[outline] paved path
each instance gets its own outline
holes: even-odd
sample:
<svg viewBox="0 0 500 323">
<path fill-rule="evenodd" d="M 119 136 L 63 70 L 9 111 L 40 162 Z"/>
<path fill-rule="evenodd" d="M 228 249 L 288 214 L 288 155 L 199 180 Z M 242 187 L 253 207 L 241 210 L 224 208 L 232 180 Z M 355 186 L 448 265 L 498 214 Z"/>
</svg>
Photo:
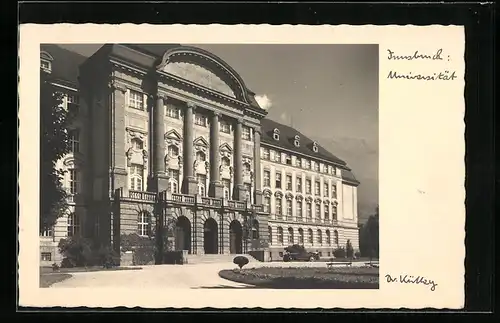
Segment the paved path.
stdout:
<svg viewBox="0 0 500 323">
<path fill-rule="evenodd" d="M 157 288 L 221 288 L 225 287 L 230 288 L 240 288 L 249 287 L 247 285 L 226 280 L 219 277 L 218 272 L 224 269 L 232 269 L 237 267 L 232 263 L 206 263 L 208 264 L 142 266 L 142 270 L 132 270 L 87 272 L 71 273 L 72 277 L 56 284 L 52 285 L 52 288 L 64 287 L 98 287 Z M 267 267 L 324 267 L 327 265 L 323 262 L 294 262 L 284 263 L 280 262 L 266 263 L 252 262 L 244 268 Z M 352 265 L 362 265 L 362 263 Z"/>
</svg>

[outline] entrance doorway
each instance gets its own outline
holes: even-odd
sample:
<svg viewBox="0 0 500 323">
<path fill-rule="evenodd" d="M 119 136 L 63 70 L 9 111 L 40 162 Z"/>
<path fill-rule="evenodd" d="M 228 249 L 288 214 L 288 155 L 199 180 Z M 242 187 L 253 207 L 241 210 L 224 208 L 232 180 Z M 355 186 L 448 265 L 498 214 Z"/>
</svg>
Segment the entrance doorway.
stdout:
<svg viewBox="0 0 500 323">
<path fill-rule="evenodd" d="M 215 220 L 211 218 L 210 218 L 205 221 L 204 226 L 204 250 L 205 254 L 217 254 L 218 252 L 218 231 L 217 224 Z"/>
<path fill-rule="evenodd" d="M 239 221 L 235 220 L 233 220 L 230 224 L 230 253 L 233 254 L 241 254 L 242 252 L 242 235 L 243 237 L 242 227 Z"/>
<path fill-rule="evenodd" d="M 188 250 L 188 253 L 191 253 L 191 224 L 188 218 L 182 216 L 177 219 L 176 223 L 175 234 L 175 250 Z"/>
</svg>

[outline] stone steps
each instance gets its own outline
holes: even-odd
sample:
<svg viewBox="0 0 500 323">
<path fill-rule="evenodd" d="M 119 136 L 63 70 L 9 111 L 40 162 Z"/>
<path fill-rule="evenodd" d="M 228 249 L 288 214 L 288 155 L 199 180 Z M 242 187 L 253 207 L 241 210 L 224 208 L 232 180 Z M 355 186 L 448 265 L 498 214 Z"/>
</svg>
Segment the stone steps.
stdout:
<svg viewBox="0 0 500 323">
<path fill-rule="evenodd" d="M 259 262 L 258 260 L 251 256 L 247 254 L 232 254 L 228 255 L 220 254 L 209 254 L 205 255 L 189 255 L 187 256 L 188 262 L 188 264 L 209 263 L 232 263 L 235 256 L 244 256 L 249 259 L 249 263 L 255 262 Z"/>
</svg>

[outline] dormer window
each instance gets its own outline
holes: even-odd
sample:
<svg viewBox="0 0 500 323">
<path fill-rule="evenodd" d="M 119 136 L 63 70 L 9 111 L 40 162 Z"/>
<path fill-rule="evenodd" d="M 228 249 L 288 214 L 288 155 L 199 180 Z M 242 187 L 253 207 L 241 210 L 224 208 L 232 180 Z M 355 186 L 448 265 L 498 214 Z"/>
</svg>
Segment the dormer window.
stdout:
<svg viewBox="0 0 500 323">
<path fill-rule="evenodd" d="M 41 60 L 40 65 L 42 70 L 48 73 L 51 73 L 51 67 L 53 59 L 53 57 L 49 54 L 46 52 L 41 52 L 40 58 Z"/>
<path fill-rule="evenodd" d="M 280 132 L 279 129 L 275 128 L 274 127 L 273 134 L 273 139 L 277 141 L 279 141 Z"/>
<path fill-rule="evenodd" d="M 294 138 L 294 143 L 295 147 L 300 147 L 300 136 L 296 135 Z"/>
<path fill-rule="evenodd" d="M 318 152 L 318 146 L 316 142 L 313 142 L 312 150 L 316 153 Z"/>
</svg>

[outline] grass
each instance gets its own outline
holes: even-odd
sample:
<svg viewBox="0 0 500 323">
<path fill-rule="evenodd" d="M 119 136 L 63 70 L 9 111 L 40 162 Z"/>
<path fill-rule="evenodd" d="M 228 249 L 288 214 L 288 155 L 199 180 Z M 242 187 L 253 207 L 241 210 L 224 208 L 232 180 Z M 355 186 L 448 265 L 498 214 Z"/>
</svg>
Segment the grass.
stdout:
<svg viewBox="0 0 500 323">
<path fill-rule="evenodd" d="M 232 281 L 266 288 L 289 289 L 379 289 L 379 273 L 378 268 L 357 267 L 349 268 L 337 268 L 329 269 L 325 268 L 291 267 L 286 268 L 262 267 L 261 268 L 225 270 L 219 272 L 219 277 Z"/>
<path fill-rule="evenodd" d="M 72 277 L 70 274 L 58 273 L 44 274 L 40 273 L 40 288 L 45 288 L 49 287 L 54 284 L 65 280 Z"/>
</svg>

